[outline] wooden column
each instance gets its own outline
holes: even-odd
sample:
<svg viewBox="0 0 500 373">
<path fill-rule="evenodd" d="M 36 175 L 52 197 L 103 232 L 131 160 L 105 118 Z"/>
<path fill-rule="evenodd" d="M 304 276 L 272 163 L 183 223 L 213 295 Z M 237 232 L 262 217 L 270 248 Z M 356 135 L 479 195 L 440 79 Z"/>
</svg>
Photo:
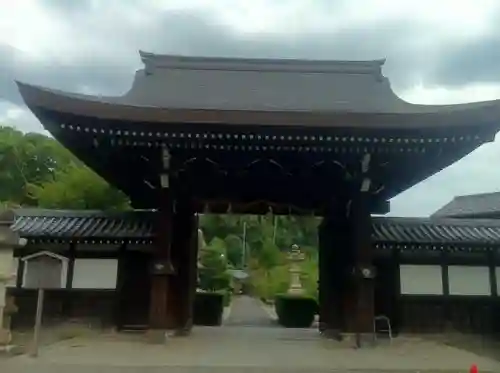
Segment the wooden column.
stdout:
<svg viewBox="0 0 500 373">
<path fill-rule="evenodd" d="M 355 313 L 356 327 L 356 345 L 361 346 L 363 340 L 373 340 L 374 300 L 374 282 L 375 270 L 373 264 L 373 248 L 371 240 L 372 230 L 372 224 L 368 201 L 368 193 L 360 192 L 351 200 L 350 217 L 352 224 L 352 237 L 353 249 L 355 256 L 355 266 L 353 269 L 353 274 L 355 279 L 356 297 Z"/>
<path fill-rule="evenodd" d="M 173 255 L 175 266 L 177 270 L 176 275 L 172 278 L 171 291 L 174 295 L 176 300 L 175 311 L 175 325 L 173 325 L 178 335 L 188 335 L 192 327 L 192 311 L 194 298 L 192 293 L 196 286 L 196 272 L 193 278 L 193 272 L 196 268 L 196 252 L 194 249 L 193 240 L 196 240 L 197 235 L 194 228 L 197 226 L 193 209 L 188 201 L 182 201 L 178 206 L 175 218 L 173 240 Z"/>
<path fill-rule="evenodd" d="M 176 304 L 176 299 L 168 299 L 174 294 L 169 288 L 169 284 L 175 272 L 175 270 L 172 260 L 171 243 L 172 245 L 172 231 L 174 215 L 174 204 L 173 195 L 170 185 L 170 154 L 167 149 L 163 149 L 162 156 L 164 171 L 160 176 L 161 184 L 161 188 L 159 191 L 159 206 L 157 214 L 156 228 L 156 243 L 150 268 L 151 278 L 150 308 L 149 313 L 149 327 L 153 330 L 165 330 L 171 328 L 175 323 L 175 318 L 172 305 Z"/>
<path fill-rule="evenodd" d="M 453 329 L 452 311 L 450 301 L 449 273 L 449 253 L 447 249 L 444 249 L 440 256 L 441 274 L 443 293 L 442 299 L 443 315 L 443 319 L 442 328 L 444 332 L 448 330 L 452 331 Z"/>
<path fill-rule="evenodd" d="M 157 241 L 150 270 L 152 275 L 151 282 L 150 313 L 150 329 L 168 329 L 172 322 L 172 315 L 169 311 L 169 283 L 173 274 L 174 270 L 173 264 L 171 260 L 171 228 L 173 217 L 171 205 L 171 201 L 164 199 L 163 204 L 157 214 L 157 224 L 156 229 Z"/>
<path fill-rule="evenodd" d="M 76 243 L 72 243 L 69 245 L 68 256 L 68 262 L 66 278 L 66 282 L 64 286 L 66 290 L 63 301 L 62 306 L 62 313 L 65 318 L 71 318 L 73 311 L 73 299 L 72 295 L 70 291 L 72 289 L 73 285 L 74 270 L 76 251 Z"/>
<path fill-rule="evenodd" d="M 395 285 L 394 292 L 394 308 L 393 317 L 391 320 L 391 324 L 394 334 L 399 334 L 401 328 L 402 312 L 403 308 L 401 305 L 401 253 L 399 249 L 394 248 L 392 252 L 393 270 L 393 280 Z"/>
<path fill-rule="evenodd" d="M 495 297 L 499 295 L 499 290 L 497 287 L 496 265 L 496 259 L 495 252 L 491 250 L 487 252 L 487 254 L 489 270 L 489 275 L 491 287 L 491 293 L 493 297 Z"/>
<path fill-rule="evenodd" d="M 188 297 L 189 305 L 187 317 L 187 322 L 186 327 L 189 331 L 193 328 L 194 312 L 194 305 L 196 293 L 196 290 L 198 286 L 198 266 L 199 238 L 198 232 L 199 224 L 199 216 L 196 214 L 192 214 L 192 220 L 190 241 L 189 252 L 189 279 L 189 290 Z"/>
<path fill-rule="evenodd" d="M 331 201 L 324 218 L 318 229 L 319 247 L 319 303 L 320 323 L 319 328 L 321 333 L 325 336 L 336 339 L 341 339 L 341 332 L 345 331 L 346 321 L 344 305 L 344 299 L 348 290 L 348 271 L 351 264 L 351 254 L 348 247 L 349 231 L 346 209 L 346 200 L 343 195 L 339 194 L 336 199 Z"/>
<path fill-rule="evenodd" d="M 334 273 L 331 267 L 333 266 L 333 247 L 331 227 L 328 217 L 325 217 L 320 225 L 318 229 L 318 236 L 319 250 L 318 254 L 319 276 L 318 281 L 319 319 L 319 331 L 326 336 L 336 338 L 340 337 L 340 327 L 338 307 L 340 302 L 338 291 L 334 279 Z"/>
<path fill-rule="evenodd" d="M 122 307 L 124 294 L 125 272 L 125 263 L 127 251 L 127 244 L 123 243 L 118 249 L 117 268 L 117 275 L 115 297 L 115 313 L 114 317 L 115 321 L 115 326 L 117 330 L 121 330 L 124 324 L 123 312 Z"/>
<path fill-rule="evenodd" d="M 76 253 L 76 243 L 72 243 L 69 245 L 68 256 L 68 263 L 66 281 L 65 288 L 68 289 L 72 289 L 73 285 L 74 269 Z"/>
</svg>

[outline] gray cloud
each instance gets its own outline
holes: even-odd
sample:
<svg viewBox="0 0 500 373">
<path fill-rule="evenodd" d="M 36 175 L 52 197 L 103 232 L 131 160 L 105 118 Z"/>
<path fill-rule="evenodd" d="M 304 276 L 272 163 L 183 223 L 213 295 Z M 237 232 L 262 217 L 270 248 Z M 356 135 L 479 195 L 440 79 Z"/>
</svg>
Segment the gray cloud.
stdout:
<svg viewBox="0 0 500 373">
<path fill-rule="evenodd" d="M 109 0 L 102 2 L 90 1 L 42 0 L 38 3 L 64 26 L 60 39 L 52 41 L 57 47 L 42 58 L 36 58 L 12 47 L 0 44 L 0 123 L 14 123 L 23 130 L 42 130 L 35 118 L 22 106 L 14 79 L 65 90 L 80 92 L 88 91 L 104 94 L 121 94 L 130 87 L 134 70 L 142 66 L 137 53 L 139 49 L 157 53 L 210 56 L 273 58 L 338 59 L 370 59 L 387 58 L 384 74 L 389 77 L 396 92 L 400 92 L 421 81 L 429 85 L 459 86 L 467 83 L 500 82 L 500 38 L 495 27 L 482 37 L 468 42 L 457 40 L 447 44 L 434 37 L 435 30 L 411 19 L 368 20 L 345 25 L 340 15 L 346 1 L 326 1 L 308 2 L 307 15 L 315 14 L 331 23 L 325 27 L 306 27 L 300 32 L 244 33 L 229 27 L 217 13 L 209 9 L 159 10 L 150 8 L 149 1 Z M 443 172 L 416 186 L 393 200 L 393 212 L 398 215 L 428 215 L 457 194 L 492 191 L 500 189 L 500 175 L 489 172 L 487 159 L 500 160 L 500 144 L 496 142 L 487 145 Z M 106 4 L 104 9 L 98 5 Z"/>
<path fill-rule="evenodd" d="M 429 54 L 423 52 L 413 40 L 420 36 L 414 32 L 416 25 L 403 20 L 365 26 L 361 24 L 328 32 L 316 32 L 306 31 L 302 33 L 248 34 L 238 33 L 223 25 L 214 13 L 193 10 L 156 12 L 150 15 L 146 27 L 122 19 L 118 16 L 107 23 L 91 24 L 96 11 L 86 2 L 47 1 L 54 16 L 63 17 L 77 28 L 72 36 L 75 47 L 68 62 L 56 59 L 46 64 L 28 58 L 13 48 L 0 46 L 0 98 L 20 104 L 20 98 L 13 83 L 15 79 L 72 91 L 81 91 L 83 87 L 105 94 L 117 94 L 127 89 L 134 70 L 141 65 L 136 52 L 140 49 L 154 52 L 190 55 L 240 57 L 326 59 L 370 59 L 387 58 L 386 74 L 390 77 L 396 90 L 401 90 L 414 83 L 427 70 Z M 468 69 L 477 70 L 478 66 L 471 63 Z"/>
<path fill-rule="evenodd" d="M 480 39 L 477 39 L 465 44 L 459 45 L 451 45 L 443 50 L 442 54 L 436 57 L 431 66 L 427 79 L 434 84 L 445 86 L 459 86 L 469 82 L 483 83 L 500 82 L 500 30 L 496 30 Z"/>
</svg>

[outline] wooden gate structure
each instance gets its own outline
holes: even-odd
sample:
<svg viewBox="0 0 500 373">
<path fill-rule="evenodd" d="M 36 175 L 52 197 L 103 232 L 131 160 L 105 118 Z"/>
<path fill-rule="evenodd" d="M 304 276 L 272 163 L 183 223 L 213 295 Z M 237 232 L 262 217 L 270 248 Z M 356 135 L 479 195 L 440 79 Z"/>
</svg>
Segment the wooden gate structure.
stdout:
<svg viewBox="0 0 500 373">
<path fill-rule="evenodd" d="M 19 90 L 26 104 L 50 133 L 97 173 L 129 196 L 135 209 L 156 209 L 154 228 L 155 248 L 149 269 L 150 297 L 148 324 L 150 329 L 182 328 L 190 324 L 192 297 L 188 296 L 194 287 L 196 212 L 233 213 L 315 214 L 324 218 L 319 230 L 320 273 L 319 290 L 321 330 L 333 335 L 351 331 L 369 335 L 373 330 L 375 278 L 372 214 L 383 214 L 389 211 L 389 199 L 462 158 L 484 143 L 492 140 L 500 126 L 500 103 L 496 101 L 454 105 L 430 106 L 409 104 L 396 96 L 382 72 L 383 61 L 319 61 L 206 58 L 159 55 L 139 52 L 145 67 L 137 71 L 130 91 L 119 97 L 89 96 L 18 83 Z"/>
</svg>

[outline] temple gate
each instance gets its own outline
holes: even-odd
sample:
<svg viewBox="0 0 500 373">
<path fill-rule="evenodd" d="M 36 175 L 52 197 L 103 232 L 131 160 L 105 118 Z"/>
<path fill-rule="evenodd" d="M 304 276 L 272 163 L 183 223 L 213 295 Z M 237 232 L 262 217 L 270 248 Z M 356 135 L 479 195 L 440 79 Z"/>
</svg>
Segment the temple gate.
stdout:
<svg viewBox="0 0 500 373">
<path fill-rule="evenodd" d="M 131 90 L 122 97 L 97 97 L 66 93 L 18 83 L 23 100 L 50 132 L 92 169 L 129 196 L 136 209 L 156 209 L 155 244 L 148 270 L 150 284 L 149 329 L 156 330 L 174 329 L 184 334 L 192 325 L 192 302 L 196 279 L 196 212 L 266 214 L 271 208 L 274 214 L 311 214 L 324 217 L 319 232 L 320 281 L 320 328 L 323 333 L 337 337 L 346 332 L 355 332 L 360 337 L 373 333 L 375 271 L 373 265 L 372 214 L 383 214 L 389 211 L 389 199 L 454 162 L 494 137 L 499 125 L 500 106 L 497 102 L 447 106 L 412 105 L 399 99 L 382 73 L 383 61 L 311 61 L 204 58 L 156 55 L 140 52 L 145 67 L 137 72 Z"/>
</svg>

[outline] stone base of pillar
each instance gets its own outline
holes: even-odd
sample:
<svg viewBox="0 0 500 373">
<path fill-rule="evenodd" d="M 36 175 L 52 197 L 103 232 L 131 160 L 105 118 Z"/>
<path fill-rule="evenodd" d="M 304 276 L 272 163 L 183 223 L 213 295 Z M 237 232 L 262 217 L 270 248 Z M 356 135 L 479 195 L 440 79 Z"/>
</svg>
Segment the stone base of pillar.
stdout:
<svg viewBox="0 0 500 373">
<path fill-rule="evenodd" d="M 167 330 L 153 329 L 149 329 L 146 334 L 146 338 L 148 343 L 155 344 L 163 344 L 167 343 L 169 337 L 169 333 Z"/>
<path fill-rule="evenodd" d="M 320 323 L 319 327 L 319 331 L 322 337 L 338 341 L 342 341 L 343 337 L 343 336 L 340 330 L 338 329 L 329 328 L 327 325 Z"/>
<path fill-rule="evenodd" d="M 12 335 L 9 329 L 0 328 L 0 346 L 4 346 L 9 345 L 12 339 Z"/>
<path fill-rule="evenodd" d="M 194 322 L 193 324 L 193 319 L 190 315 L 185 323 L 185 325 L 184 326 L 177 329 L 176 331 L 176 335 L 179 336 L 189 336 L 191 333 L 193 328 Z"/>
<path fill-rule="evenodd" d="M 180 328 L 176 330 L 175 329 L 174 336 L 179 337 L 185 337 L 190 335 L 192 330 L 190 329 L 192 328 Z"/>
<path fill-rule="evenodd" d="M 327 331 L 326 333 L 334 332 L 334 337 L 330 337 L 329 339 L 335 340 L 342 344 L 340 345 L 347 348 L 362 348 L 371 347 L 375 345 L 376 341 L 375 337 L 373 333 L 362 333 L 358 335 L 355 333 L 350 333 L 334 331 Z"/>
<path fill-rule="evenodd" d="M 182 336 L 189 335 L 190 331 L 186 331 L 183 329 L 175 329 L 177 330 L 171 329 L 166 330 L 160 329 L 149 329 L 146 334 L 146 338 L 149 343 L 154 344 L 166 344 L 172 338 Z"/>
<path fill-rule="evenodd" d="M 181 337 L 185 337 L 191 335 L 192 327 L 185 327 L 183 328 L 173 329 L 171 330 L 149 329 L 146 334 L 146 338 L 149 343 L 154 344 L 163 344 L 168 343 L 170 338 Z"/>
<path fill-rule="evenodd" d="M 376 338 L 374 333 L 361 333 L 357 334 L 353 334 L 354 338 L 355 347 L 359 348 L 366 347 L 374 346 L 376 342 Z"/>
</svg>

